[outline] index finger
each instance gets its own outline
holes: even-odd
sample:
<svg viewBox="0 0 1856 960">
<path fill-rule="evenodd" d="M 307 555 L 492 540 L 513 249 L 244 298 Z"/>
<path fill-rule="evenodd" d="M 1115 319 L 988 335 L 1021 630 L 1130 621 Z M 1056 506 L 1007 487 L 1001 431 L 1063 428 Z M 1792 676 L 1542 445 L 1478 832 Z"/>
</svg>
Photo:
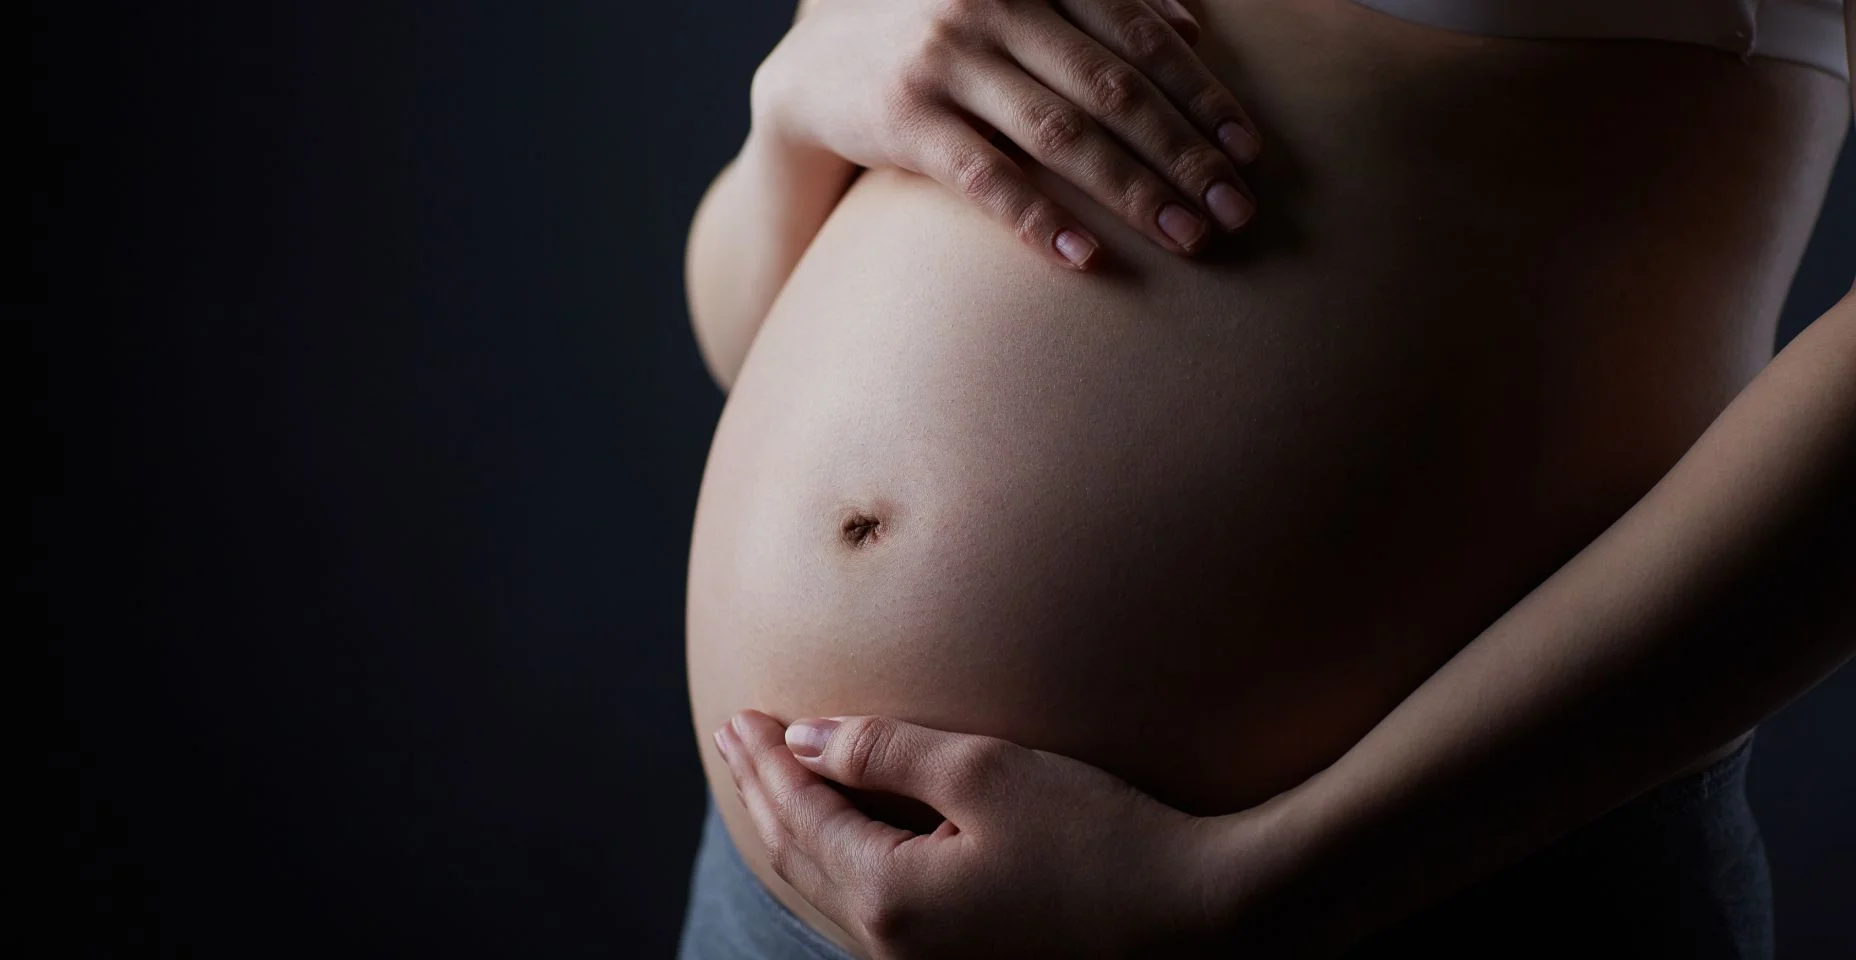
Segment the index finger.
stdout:
<svg viewBox="0 0 1856 960">
<path fill-rule="evenodd" d="M 1238 164 L 1246 164 L 1255 159 L 1261 148 L 1260 131 L 1233 94 L 1208 69 L 1179 34 L 1141 0 L 1056 0 L 1055 6 L 1064 16 L 1094 39 L 1147 77 L 1199 130 L 1215 138 Z"/>
</svg>

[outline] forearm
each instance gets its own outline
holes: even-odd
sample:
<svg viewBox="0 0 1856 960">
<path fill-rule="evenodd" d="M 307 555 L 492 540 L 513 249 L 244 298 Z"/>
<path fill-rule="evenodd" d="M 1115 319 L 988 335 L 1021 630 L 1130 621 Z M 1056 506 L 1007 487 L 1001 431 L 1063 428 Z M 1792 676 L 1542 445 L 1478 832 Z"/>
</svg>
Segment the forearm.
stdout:
<svg viewBox="0 0 1856 960">
<path fill-rule="evenodd" d="M 765 66 L 756 72 L 752 95 L 754 120 L 743 148 L 711 184 L 694 215 L 686 250 L 686 293 L 699 350 L 714 380 L 725 389 L 731 385 L 765 316 L 798 261 L 859 171 L 855 164 L 789 134 L 764 87 Z M 805 18 L 816 0 L 802 0 L 796 5 L 795 24 Z"/>
<path fill-rule="evenodd" d="M 1646 790 L 1800 695 L 1856 652 L 1856 298 L 1854 293 L 1797 337 L 1718 418 L 1669 474 L 1612 527 L 1458 654 L 1329 769 L 1269 805 L 1272 828 L 1283 837 L 1286 876 L 1272 902 L 1277 920 L 1335 936 L 1327 950 L 1430 902 Z"/>
<path fill-rule="evenodd" d="M 742 149 L 712 184 L 695 213 L 686 250 L 686 286 L 693 327 L 703 359 L 715 380 L 725 388 L 731 384 L 766 313 L 809 244 L 844 193 L 859 168 L 834 155 L 795 144 L 760 122 L 750 132 Z"/>
</svg>

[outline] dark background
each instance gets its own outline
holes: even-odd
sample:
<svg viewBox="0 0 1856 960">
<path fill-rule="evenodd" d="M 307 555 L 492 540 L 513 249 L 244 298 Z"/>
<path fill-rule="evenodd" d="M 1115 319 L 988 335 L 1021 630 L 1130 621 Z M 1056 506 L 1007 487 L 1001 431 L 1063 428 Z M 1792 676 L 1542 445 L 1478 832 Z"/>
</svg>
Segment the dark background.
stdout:
<svg viewBox="0 0 1856 960">
<path fill-rule="evenodd" d="M 25 262 L 14 270 L 9 309 L 31 319 L 26 384 L 30 542 L 19 589 L 54 683 L 49 729 L 55 863 L 28 880 L 61 942 L 84 956 L 668 956 L 703 800 L 683 683 L 681 602 L 689 520 L 720 394 L 705 377 L 688 331 L 681 285 L 682 237 L 698 196 L 744 134 L 749 74 L 789 19 L 791 3 L 247 3 L 65 4 L 28 13 L 25 130 L 48 162 L 13 175 L 27 187 Z M 1856 868 L 1856 671 L 1845 670 L 1764 728 L 1752 781 L 1775 863 L 1781 940 L 1792 958 L 1849 956 Z M 1856 258 L 1856 161 L 1848 154 L 1786 314 L 1790 332 L 1846 290 Z"/>
</svg>

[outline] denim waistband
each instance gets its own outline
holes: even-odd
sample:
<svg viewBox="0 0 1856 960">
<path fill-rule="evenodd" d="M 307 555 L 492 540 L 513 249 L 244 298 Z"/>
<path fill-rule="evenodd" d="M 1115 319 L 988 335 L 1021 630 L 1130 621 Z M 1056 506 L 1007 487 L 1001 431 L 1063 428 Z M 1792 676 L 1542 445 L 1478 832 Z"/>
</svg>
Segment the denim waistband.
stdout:
<svg viewBox="0 0 1856 960">
<path fill-rule="evenodd" d="M 1566 956 L 1570 951 L 1692 957 L 1769 958 L 1772 954 L 1770 886 L 1763 845 L 1744 794 L 1751 739 L 1710 766 L 1654 788 L 1521 861 L 1374 936 L 1349 956 L 1502 957 Z M 849 955 L 778 901 L 744 862 L 710 800 L 693 872 L 678 960 L 853 960 Z"/>
</svg>

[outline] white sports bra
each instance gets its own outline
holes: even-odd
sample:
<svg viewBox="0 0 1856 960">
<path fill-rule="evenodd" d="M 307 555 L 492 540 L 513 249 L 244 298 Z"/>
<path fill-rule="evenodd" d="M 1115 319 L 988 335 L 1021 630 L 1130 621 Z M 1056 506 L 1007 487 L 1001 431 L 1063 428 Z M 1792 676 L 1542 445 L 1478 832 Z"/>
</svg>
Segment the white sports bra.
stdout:
<svg viewBox="0 0 1856 960">
<path fill-rule="evenodd" d="M 1749 57 L 1769 57 L 1803 63 L 1849 79 L 1842 15 L 1843 0 L 1355 0 L 1361 4 L 1406 20 L 1464 33 L 1515 38 L 1653 39 L 1700 44 Z"/>
</svg>

